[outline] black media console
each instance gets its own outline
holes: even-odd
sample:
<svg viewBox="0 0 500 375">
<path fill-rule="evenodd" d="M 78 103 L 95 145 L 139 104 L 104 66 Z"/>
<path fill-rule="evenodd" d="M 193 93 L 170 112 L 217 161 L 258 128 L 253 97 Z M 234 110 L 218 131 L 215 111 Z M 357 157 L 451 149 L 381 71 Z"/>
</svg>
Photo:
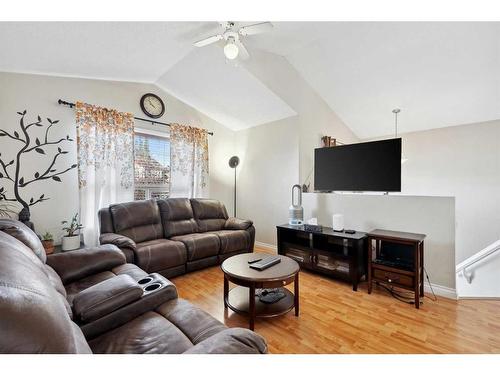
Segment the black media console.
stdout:
<svg viewBox="0 0 500 375">
<path fill-rule="evenodd" d="M 335 232 L 332 228 L 324 227 L 322 232 L 315 233 L 309 232 L 304 230 L 304 226 L 295 226 L 286 224 L 277 226 L 277 232 L 278 254 L 287 256 L 297 261 L 302 268 L 325 274 L 351 282 L 355 292 L 360 279 L 367 274 L 367 235 L 363 232 L 356 232 L 353 234 L 348 234 L 344 232 Z"/>
</svg>

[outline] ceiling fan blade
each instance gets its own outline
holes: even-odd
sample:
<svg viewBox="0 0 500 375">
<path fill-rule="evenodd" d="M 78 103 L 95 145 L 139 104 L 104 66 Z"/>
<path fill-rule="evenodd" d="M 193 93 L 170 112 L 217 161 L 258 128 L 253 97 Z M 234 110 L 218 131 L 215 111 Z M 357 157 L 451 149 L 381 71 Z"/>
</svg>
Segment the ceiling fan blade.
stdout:
<svg viewBox="0 0 500 375">
<path fill-rule="evenodd" d="M 198 47 L 202 47 L 216 42 L 223 39 L 223 35 L 219 34 L 217 35 L 211 36 L 207 38 L 200 40 L 194 43 L 194 46 Z"/>
<path fill-rule="evenodd" d="M 238 47 L 239 53 L 238 51 L 238 56 L 243 60 L 247 60 L 250 56 L 247 49 L 246 48 L 241 41 L 237 40 L 235 40 L 234 44 Z"/>
<path fill-rule="evenodd" d="M 261 22 L 263 23 L 259 23 L 242 27 L 239 30 L 239 34 L 244 36 L 249 35 L 253 35 L 266 32 L 271 30 L 273 28 L 273 24 L 270 22 Z"/>
</svg>

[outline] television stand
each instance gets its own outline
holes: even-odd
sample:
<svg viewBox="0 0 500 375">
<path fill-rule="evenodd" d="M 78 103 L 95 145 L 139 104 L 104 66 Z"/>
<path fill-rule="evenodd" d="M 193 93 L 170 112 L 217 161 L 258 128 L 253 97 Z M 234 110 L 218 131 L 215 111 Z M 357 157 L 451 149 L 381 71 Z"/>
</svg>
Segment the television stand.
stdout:
<svg viewBox="0 0 500 375">
<path fill-rule="evenodd" d="M 368 234 L 368 293 L 372 293 L 372 282 L 382 283 L 386 285 L 394 286 L 414 292 L 414 302 L 417 309 L 420 307 L 420 298 L 424 296 L 424 240 L 426 236 L 422 234 L 392 231 L 376 229 Z M 383 244 L 387 246 L 383 250 Z"/>
<path fill-rule="evenodd" d="M 297 226 L 285 224 L 277 227 L 277 232 L 278 254 L 287 256 L 297 261 L 302 268 L 344 280 L 349 281 L 356 292 L 360 279 L 367 274 L 367 256 L 366 245 L 367 237 L 365 232 L 357 232 L 350 234 L 343 232 L 335 232 L 332 228 L 324 227 L 322 232 L 313 232 L 305 231 L 303 225 Z"/>
</svg>

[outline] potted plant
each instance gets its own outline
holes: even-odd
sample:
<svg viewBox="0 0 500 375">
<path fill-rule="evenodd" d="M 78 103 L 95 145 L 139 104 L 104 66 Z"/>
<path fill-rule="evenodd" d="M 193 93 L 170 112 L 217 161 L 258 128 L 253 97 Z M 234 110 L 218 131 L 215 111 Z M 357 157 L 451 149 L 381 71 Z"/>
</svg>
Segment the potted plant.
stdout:
<svg viewBox="0 0 500 375">
<path fill-rule="evenodd" d="M 46 232 L 42 237 L 42 241 L 41 241 L 47 255 L 48 254 L 52 254 L 54 251 L 54 243 L 53 236 L 50 232 Z"/>
<path fill-rule="evenodd" d="M 79 232 L 83 227 L 78 218 L 78 212 L 73 217 L 70 222 L 66 221 L 62 221 L 62 225 L 68 225 L 62 229 L 68 233 L 62 239 L 62 250 L 65 251 L 77 249 L 80 247 L 80 236 Z"/>
</svg>

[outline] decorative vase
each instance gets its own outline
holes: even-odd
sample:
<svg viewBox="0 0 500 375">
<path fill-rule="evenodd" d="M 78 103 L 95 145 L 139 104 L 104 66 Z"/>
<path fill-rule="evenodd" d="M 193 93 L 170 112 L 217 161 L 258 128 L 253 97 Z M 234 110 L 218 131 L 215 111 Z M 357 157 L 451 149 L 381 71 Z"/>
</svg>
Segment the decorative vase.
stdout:
<svg viewBox="0 0 500 375">
<path fill-rule="evenodd" d="M 65 251 L 74 250 L 79 248 L 80 246 L 80 235 L 75 235 L 73 236 L 66 236 L 62 238 L 62 250 Z"/>
<path fill-rule="evenodd" d="M 52 240 L 43 240 L 41 241 L 47 255 L 50 254 L 52 254 L 54 251 L 54 241 Z"/>
</svg>

